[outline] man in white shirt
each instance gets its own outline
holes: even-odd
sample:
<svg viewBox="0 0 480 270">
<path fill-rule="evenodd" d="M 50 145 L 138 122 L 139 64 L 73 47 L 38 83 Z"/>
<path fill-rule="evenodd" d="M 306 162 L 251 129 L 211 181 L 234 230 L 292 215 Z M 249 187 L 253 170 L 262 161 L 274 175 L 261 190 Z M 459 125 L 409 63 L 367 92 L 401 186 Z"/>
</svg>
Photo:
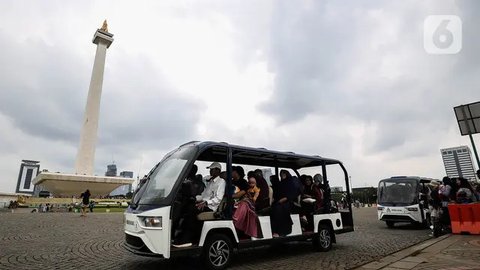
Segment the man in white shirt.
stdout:
<svg viewBox="0 0 480 270">
<path fill-rule="evenodd" d="M 197 201 L 196 208 L 202 212 L 216 211 L 220 203 L 224 196 L 225 192 L 225 179 L 220 178 L 221 168 L 221 164 L 217 162 L 214 162 L 206 168 L 210 170 L 210 177 L 206 178 L 207 183 L 205 188 L 201 195 L 196 196 Z"/>
</svg>

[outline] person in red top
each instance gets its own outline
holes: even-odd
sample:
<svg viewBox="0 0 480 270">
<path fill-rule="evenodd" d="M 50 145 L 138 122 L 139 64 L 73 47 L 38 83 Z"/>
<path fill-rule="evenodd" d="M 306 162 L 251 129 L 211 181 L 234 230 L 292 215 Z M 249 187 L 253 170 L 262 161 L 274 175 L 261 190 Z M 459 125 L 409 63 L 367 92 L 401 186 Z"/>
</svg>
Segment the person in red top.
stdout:
<svg viewBox="0 0 480 270">
<path fill-rule="evenodd" d="M 305 176 L 305 185 L 303 191 L 301 204 L 302 208 L 302 220 L 304 224 L 306 229 L 313 229 L 313 214 L 317 213 L 323 209 L 323 203 L 324 199 L 322 190 L 318 186 L 313 183 L 313 178 L 310 176 Z"/>
</svg>

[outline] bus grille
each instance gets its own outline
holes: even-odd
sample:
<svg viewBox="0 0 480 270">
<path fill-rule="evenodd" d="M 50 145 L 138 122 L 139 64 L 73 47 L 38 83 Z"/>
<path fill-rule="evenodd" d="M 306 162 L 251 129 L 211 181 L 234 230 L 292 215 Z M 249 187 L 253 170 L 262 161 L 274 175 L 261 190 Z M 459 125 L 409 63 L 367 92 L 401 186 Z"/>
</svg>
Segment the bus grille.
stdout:
<svg viewBox="0 0 480 270">
<path fill-rule="evenodd" d="M 125 240 L 127 244 L 133 248 L 139 249 L 139 250 L 143 248 L 145 245 L 141 238 L 127 234 L 125 234 Z"/>
<path fill-rule="evenodd" d="M 410 222 L 414 221 L 411 217 L 407 216 L 395 215 L 383 215 L 381 219 L 384 220 L 389 221 L 387 220 L 396 221 L 401 221 Z"/>
</svg>

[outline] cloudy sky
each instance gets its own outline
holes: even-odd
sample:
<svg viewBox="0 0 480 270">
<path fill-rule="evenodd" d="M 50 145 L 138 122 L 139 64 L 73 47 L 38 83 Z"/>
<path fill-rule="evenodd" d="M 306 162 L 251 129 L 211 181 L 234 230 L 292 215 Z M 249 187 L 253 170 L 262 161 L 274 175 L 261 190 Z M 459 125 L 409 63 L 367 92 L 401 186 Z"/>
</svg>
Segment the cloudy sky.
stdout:
<svg viewBox="0 0 480 270">
<path fill-rule="evenodd" d="M 454 106 L 480 100 L 480 62 L 479 3 L 475 1 L 145 1 L 87 1 L 75 2 L 53 1 L 0 1 L 0 192 L 14 192 L 21 159 L 41 160 L 41 168 L 52 171 L 73 172 L 83 114 L 96 47 L 90 40 L 105 18 L 115 39 L 107 54 L 95 164 L 96 174 L 103 175 L 109 162 L 115 161 L 119 171 L 128 170 L 143 175 L 169 151 L 188 140 L 217 140 L 238 144 L 326 156 L 342 160 L 350 171 L 354 186 L 376 185 L 379 179 L 393 175 L 415 175 L 441 177 L 445 174 L 439 148 L 470 144 L 468 138 L 460 136 L 453 111 Z M 457 15 L 463 22 L 462 50 L 458 54 L 434 55 L 424 51 L 424 20 L 428 15 Z"/>
</svg>

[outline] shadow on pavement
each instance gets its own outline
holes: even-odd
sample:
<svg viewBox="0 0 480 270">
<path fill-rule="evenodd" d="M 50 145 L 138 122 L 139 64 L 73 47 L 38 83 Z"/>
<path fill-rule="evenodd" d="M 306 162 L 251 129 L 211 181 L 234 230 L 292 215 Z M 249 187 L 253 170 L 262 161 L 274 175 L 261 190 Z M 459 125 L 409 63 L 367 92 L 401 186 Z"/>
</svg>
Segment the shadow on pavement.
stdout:
<svg viewBox="0 0 480 270">
<path fill-rule="evenodd" d="M 270 261 L 281 260 L 300 255 L 314 252 L 310 242 L 292 242 L 277 245 L 246 249 L 235 253 L 231 263 L 230 267 L 243 267 L 247 263 L 250 265 L 267 263 Z M 179 257 L 166 260 L 155 258 L 143 258 L 139 260 L 128 260 L 122 265 L 120 269 L 130 270 L 135 269 L 143 269 L 147 270 L 154 269 L 176 269 L 180 270 L 193 269 L 204 269 L 202 260 L 198 257 Z"/>
</svg>

